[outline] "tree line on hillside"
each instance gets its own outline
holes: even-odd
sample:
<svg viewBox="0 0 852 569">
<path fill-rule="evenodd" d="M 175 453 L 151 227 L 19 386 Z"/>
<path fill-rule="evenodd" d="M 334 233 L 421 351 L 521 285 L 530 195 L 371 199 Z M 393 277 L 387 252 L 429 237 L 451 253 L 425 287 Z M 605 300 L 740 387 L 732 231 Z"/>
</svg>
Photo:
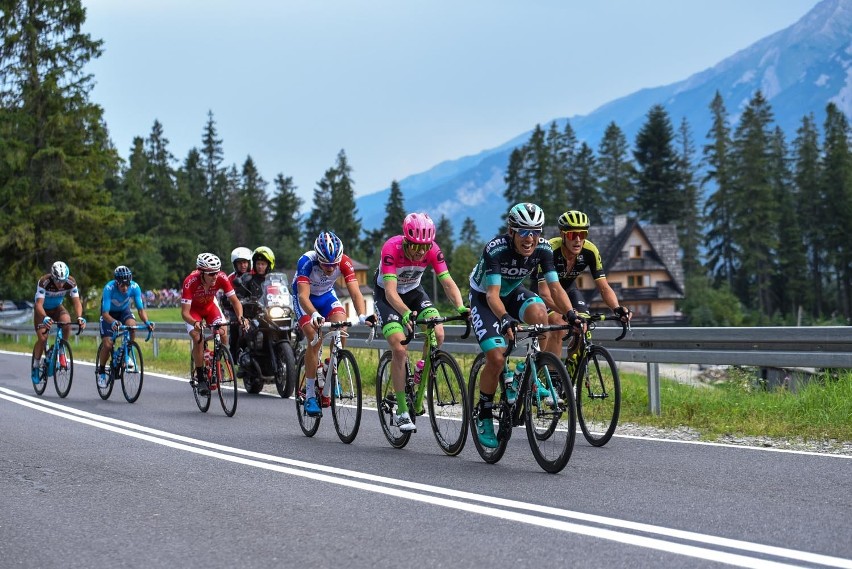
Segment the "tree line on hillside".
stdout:
<svg viewBox="0 0 852 569">
<path fill-rule="evenodd" d="M 249 155 L 241 166 L 224 164 L 223 145 L 211 110 L 201 131 L 200 144 L 180 159 L 171 154 L 163 125 L 155 120 L 148 136 L 135 138 L 125 162 L 111 143 L 101 108 L 89 100 L 93 79 L 84 66 L 101 55 L 102 43 L 81 32 L 86 13 L 79 0 L 44 0 L 36 6 L 11 1 L 0 18 L 4 41 L 0 47 L 0 233 L 0 297 L 22 298 L 32 294 L 33 280 L 58 259 L 66 260 L 83 287 L 100 289 L 116 264 L 129 264 L 144 287 L 177 286 L 202 250 L 216 252 L 227 266 L 233 247 L 267 245 L 275 251 L 278 267 L 291 267 L 322 229 L 336 231 L 352 258 L 372 265 L 384 240 L 399 233 L 406 210 L 399 182 L 392 181 L 383 225 L 373 229 L 363 227 L 355 205 L 352 168 L 343 149 L 315 185 L 311 209 L 305 213 L 292 178 L 280 173 L 269 184 Z M 512 152 L 505 177 L 507 204 L 529 200 L 540 204 L 552 220 L 567 208 L 584 209 L 595 223 L 610 223 L 614 215 L 626 213 L 650 223 L 674 223 L 678 229 L 688 283 L 684 310 L 697 324 L 790 322 L 801 305 L 812 322 L 836 314 L 849 319 L 852 260 L 845 232 L 852 217 L 852 160 L 847 117 L 830 103 L 821 140 L 812 116 L 804 117 L 791 147 L 773 121 L 770 105 L 758 91 L 733 126 L 719 94 L 709 106 L 714 121 L 699 159 L 686 118 L 675 131 L 664 107 L 653 106 L 631 149 L 618 124 L 609 124 L 596 152 L 585 142 L 578 141 L 569 123 L 535 128 L 528 142 Z M 462 286 L 483 245 L 473 218 L 466 218 L 458 236 L 447 217 L 436 218 L 438 238 L 457 282 Z M 710 303 L 720 306 L 714 315 L 706 316 Z"/>
</svg>

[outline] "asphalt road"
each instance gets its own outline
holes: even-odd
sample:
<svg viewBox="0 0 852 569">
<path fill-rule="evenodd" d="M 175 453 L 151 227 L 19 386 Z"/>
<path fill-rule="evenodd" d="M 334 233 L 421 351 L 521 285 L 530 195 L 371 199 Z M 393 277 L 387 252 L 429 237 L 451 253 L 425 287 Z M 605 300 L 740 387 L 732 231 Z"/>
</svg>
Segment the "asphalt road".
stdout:
<svg viewBox="0 0 852 569">
<path fill-rule="evenodd" d="M 493 564 L 518 567 L 716 567 L 722 564 L 744 567 L 852 567 L 852 458 L 617 436 L 603 449 L 589 447 L 580 435 L 570 462 L 562 474 L 547 475 L 537 467 L 522 432 L 515 433 L 505 457 L 495 466 L 482 462 L 470 441 L 458 457 L 444 457 L 424 423 L 404 450 L 392 449 L 382 435 L 374 409 L 365 409 L 359 436 L 351 446 L 339 442 L 329 416 L 313 439 L 300 433 L 292 400 L 241 394 L 236 415 L 227 419 L 215 399 L 208 414 L 199 413 L 186 381 L 148 374 L 139 401 L 127 405 L 118 388 L 107 402 L 97 397 L 92 366 L 78 362 L 70 396 L 59 400 L 51 383 L 43 397 L 35 396 L 28 377 L 29 357 L 0 351 L 0 567 L 347 567 L 481 567 Z"/>
</svg>

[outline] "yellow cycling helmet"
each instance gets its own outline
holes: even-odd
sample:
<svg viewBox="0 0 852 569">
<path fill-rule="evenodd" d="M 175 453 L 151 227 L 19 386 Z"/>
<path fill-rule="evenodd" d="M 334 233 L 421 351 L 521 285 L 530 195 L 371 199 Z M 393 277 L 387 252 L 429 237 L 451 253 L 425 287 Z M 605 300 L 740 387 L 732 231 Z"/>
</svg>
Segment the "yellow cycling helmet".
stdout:
<svg viewBox="0 0 852 569">
<path fill-rule="evenodd" d="M 559 217 L 557 222 L 560 231 L 581 230 L 588 231 L 590 226 L 589 219 L 585 213 L 577 210 L 570 210 L 565 212 Z"/>
</svg>

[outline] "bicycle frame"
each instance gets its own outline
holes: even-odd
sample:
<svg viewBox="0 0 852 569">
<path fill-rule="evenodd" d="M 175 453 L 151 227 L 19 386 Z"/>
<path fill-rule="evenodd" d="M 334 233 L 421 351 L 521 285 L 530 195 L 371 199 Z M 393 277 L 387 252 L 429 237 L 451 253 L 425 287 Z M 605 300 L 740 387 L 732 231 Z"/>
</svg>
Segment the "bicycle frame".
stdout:
<svg viewBox="0 0 852 569">
<path fill-rule="evenodd" d="M 113 344 L 113 350 L 111 366 L 114 371 L 118 370 L 124 365 L 127 345 L 131 340 L 130 335 L 130 330 L 140 330 L 144 329 L 148 330 L 148 334 L 144 342 L 148 342 L 152 336 L 153 332 L 148 326 L 142 324 L 133 326 L 128 326 L 121 324 L 117 330 L 112 330 L 111 337 Z"/>
<path fill-rule="evenodd" d="M 323 346 L 323 329 L 329 329 L 332 331 L 327 334 L 331 339 L 329 345 L 330 352 L 328 370 L 326 368 L 324 378 L 316 377 L 323 380 L 323 386 L 327 385 L 331 386 L 331 383 L 334 378 L 334 370 L 337 365 L 337 355 L 338 351 L 343 349 L 342 339 L 348 337 L 348 332 L 344 329 L 353 325 L 346 320 L 341 322 L 329 322 L 323 323 L 311 344 L 313 346 L 320 342 L 320 348 L 317 356 L 318 363 L 322 364 Z"/>
</svg>

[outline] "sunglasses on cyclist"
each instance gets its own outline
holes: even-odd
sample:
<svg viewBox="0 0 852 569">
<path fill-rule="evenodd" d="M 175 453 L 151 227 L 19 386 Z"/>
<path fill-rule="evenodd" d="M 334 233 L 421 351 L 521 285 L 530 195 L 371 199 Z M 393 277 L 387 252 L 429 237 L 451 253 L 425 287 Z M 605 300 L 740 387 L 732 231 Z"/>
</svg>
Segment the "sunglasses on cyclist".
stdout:
<svg viewBox="0 0 852 569">
<path fill-rule="evenodd" d="M 532 237 L 536 238 L 540 236 L 542 232 L 541 230 L 527 229 L 516 229 L 515 231 L 519 234 L 521 238 L 525 238 Z"/>
<path fill-rule="evenodd" d="M 588 231 L 584 230 L 577 231 L 562 231 L 563 234 L 567 240 L 572 241 L 575 239 L 579 239 L 582 240 L 586 239 L 588 235 Z"/>
<path fill-rule="evenodd" d="M 339 263 L 326 263 L 320 262 L 321 269 L 330 270 L 334 269 L 338 267 Z"/>
<path fill-rule="evenodd" d="M 130 283 L 130 281 L 124 280 L 117 280 L 116 283 L 119 286 L 125 287 L 129 287 Z"/>
<path fill-rule="evenodd" d="M 415 253 L 425 253 L 429 251 L 432 247 L 432 243 L 410 243 L 412 242 L 404 242 L 405 246 L 410 252 Z"/>
<path fill-rule="evenodd" d="M 218 274 L 218 272 L 202 272 L 201 274 L 204 276 L 214 276 Z"/>
</svg>

